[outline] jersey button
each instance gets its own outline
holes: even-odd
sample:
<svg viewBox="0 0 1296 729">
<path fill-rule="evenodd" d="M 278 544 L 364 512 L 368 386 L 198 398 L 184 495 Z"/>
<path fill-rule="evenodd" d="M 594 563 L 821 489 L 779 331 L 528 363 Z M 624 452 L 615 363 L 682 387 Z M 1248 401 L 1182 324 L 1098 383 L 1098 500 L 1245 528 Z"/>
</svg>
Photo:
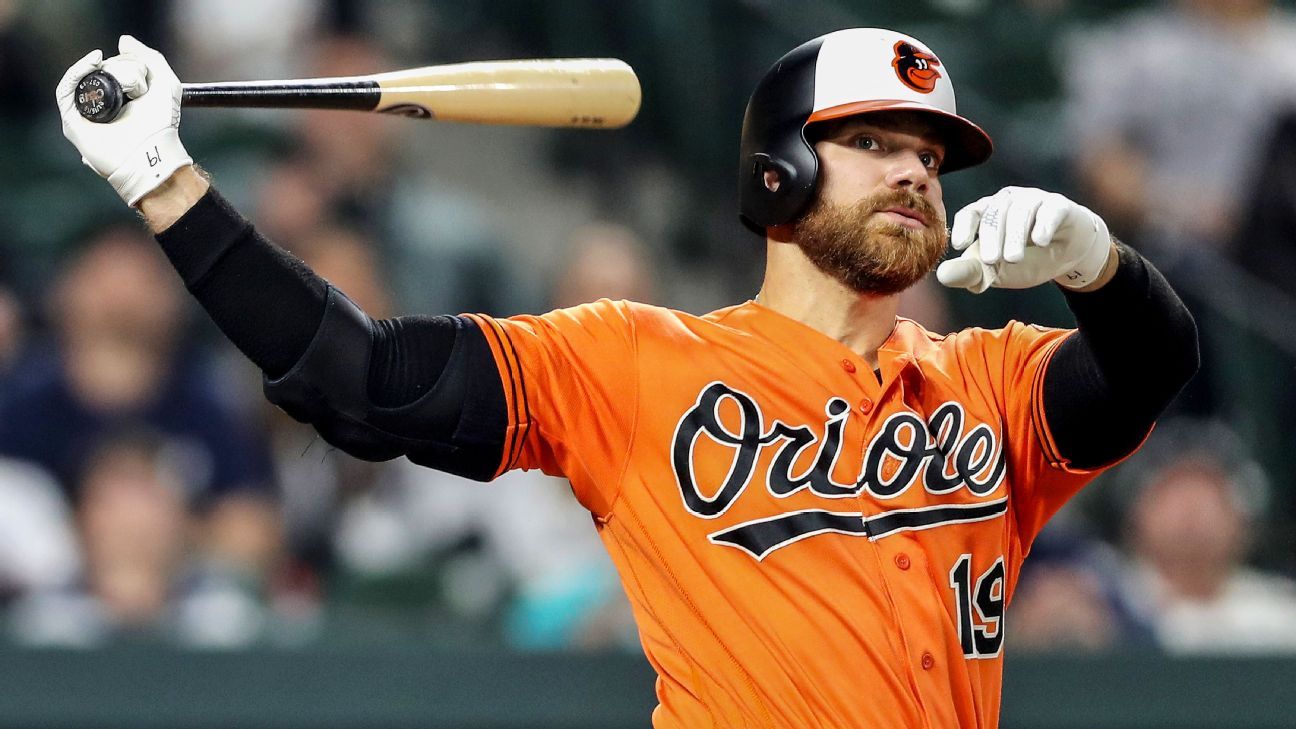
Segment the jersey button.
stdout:
<svg viewBox="0 0 1296 729">
<path fill-rule="evenodd" d="M 862 413 L 866 414 L 870 413 L 873 408 L 873 403 L 870 399 L 866 398 L 859 401 L 859 408 Z"/>
<path fill-rule="evenodd" d="M 851 360 L 847 359 L 842 359 L 841 364 L 842 368 L 848 373 L 856 373 L 856 366 Z"/>
<path fill-rule="evenodd" d="M 903 553 L 900 553 L 895 556 L 894 560 L 897 567 L 901 570 L 908 570 L 912 564 L 907 554 Z"/>
<path fill-rule="evenodd" d="M 924 652 L 921 657 L 920 663 L 923 670 L 931 670 L 935 664 L 934 656 L 929 652 Z"/>
</svg>

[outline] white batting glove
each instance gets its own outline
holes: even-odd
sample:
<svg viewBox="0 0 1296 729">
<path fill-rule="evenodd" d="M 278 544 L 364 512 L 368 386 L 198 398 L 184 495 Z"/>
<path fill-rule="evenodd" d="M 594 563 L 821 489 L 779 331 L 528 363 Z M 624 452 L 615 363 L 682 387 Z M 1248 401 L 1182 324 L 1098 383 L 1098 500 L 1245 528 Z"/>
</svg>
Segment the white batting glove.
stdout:
<svg viewBox="0 0 1296 729">
<path fill-rule="evenodd" d="M 991 287 L 1016 289 L 1033 287 L 1052 280 L 1067 288 L 1081 289 L 1098 279 L 1107 263 L 1112 243 L 1106 223 L 1095 213 L 1061 195 L 1033 188 L 1006 187 L 963 208 L 954 217 L 950 244 L 963 255 L 942 262 L 937 270 L 937 278 L 943 285 L 980 293 Z"/>
<path fill-rule="evenodd" d="M 124 201 L 133 206 L 144 196 L 167 180 L 175 171 L 194 162 L 179 140 L 178 130 L 182 89 L 180 81 L 161 54 L 128 35 L 122 35 L 119 41 L 120 55 L 104 60 L 100 49 L 89 53 L 71 66 L 58 84 L 56 98 L 62 119 L 63 133 L 81 153 L 83 163 L 108 180 Z M 74 103 L 75 87 L 83 76 L 99 68 L 116 77 L 129 99 L 116 119 L 108 123 L 93 123 L 79 115 Z"/>
</svg>

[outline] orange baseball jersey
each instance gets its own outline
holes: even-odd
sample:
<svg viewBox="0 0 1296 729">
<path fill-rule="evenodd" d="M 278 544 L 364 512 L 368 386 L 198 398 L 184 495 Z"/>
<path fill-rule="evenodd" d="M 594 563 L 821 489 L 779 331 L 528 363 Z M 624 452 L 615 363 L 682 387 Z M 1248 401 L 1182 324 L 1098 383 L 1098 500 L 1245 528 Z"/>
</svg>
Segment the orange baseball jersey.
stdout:
<svg viewBox="0 0 1296 729">
<path fill-rule="evenodd" d="M 752 301 L 698 317 L 638 303 L 602 301 L 537 316 L 472 317 L 487 334 L 506 389 L 510 429 L 499 470 L 535 468 L 570 479 L 577 498 L 592 514 L 634 609 L 645 653 L 659 675 L 653 727 L 921 727 L 929 729 L 998 725 L 1005 613 L 1023 558 L 1041 527 L 1096 472 L 1071 469 L 1057 453 L 1041 411 L 1042 372 L 1067 331 L 1013 323 L 1001 330 L 968 329 L 942 338 L 901 317 L 880 350 L 877 373 L 855 352 L 816 330 Z"/>
</svg>

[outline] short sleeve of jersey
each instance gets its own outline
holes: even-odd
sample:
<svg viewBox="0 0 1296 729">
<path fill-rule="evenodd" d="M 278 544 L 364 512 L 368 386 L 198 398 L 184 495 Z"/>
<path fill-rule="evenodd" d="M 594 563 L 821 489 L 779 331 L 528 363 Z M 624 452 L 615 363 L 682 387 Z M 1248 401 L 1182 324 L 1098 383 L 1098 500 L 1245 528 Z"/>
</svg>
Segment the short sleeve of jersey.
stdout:
<svg viewBox="0 0 1296 729">
<path fill-rule="evenodd" d="M 554 311 L 539 316 L 525 315 L 501 318 L 470 314 L 486 335 L 504 385 L 508 419 L 502 458 L 495 476 L 512 469 L 540 469 L 546 474 L 569 478 L 579 501 L 595 514 L 606 513 L 615 497 L 628 456 L 639 396 L 634 318 L 629 302 L 602 301 Z"/>
<path fill-rule="evenodd" d="M 1054 329 L 1012 322 L 1007 327 L 997 330 L 966 330 L 959 334 L 960 357 L 967 364 L 975 362 L 990 390 L 986 394 L 994 398 L 1003 418 L 1008 464 L 1012 475 L 1010 499 L 1022 545 L 1028 547 L 1043 526 L 1071 497 L 1100 471 L 1073 469 L 1059 453 L 1046 421 L 1043 405 L 1043 382 L 1048 363 L 1063 340 L 1074 333 L 1074 329 Z"/>
</svg>

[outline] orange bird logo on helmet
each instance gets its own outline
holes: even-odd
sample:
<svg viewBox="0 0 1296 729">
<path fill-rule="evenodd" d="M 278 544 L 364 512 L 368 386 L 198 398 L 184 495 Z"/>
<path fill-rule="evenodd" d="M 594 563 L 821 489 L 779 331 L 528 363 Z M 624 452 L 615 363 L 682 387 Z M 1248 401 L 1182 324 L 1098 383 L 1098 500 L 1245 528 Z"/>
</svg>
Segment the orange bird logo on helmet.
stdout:
<svg viewBox="0 0 1296 729">
<path fill-rule="evenodd" d="M 900 81 L 910 88 L 920 93 L 931 93 L 935 88 L 937 81 L 942 75 L 938 68 L 942 64 L 934 54 L 920 50 L 906 41 L 898 41 L 894 47 L 895 56 L 892 65 Z"/>
</svg>

